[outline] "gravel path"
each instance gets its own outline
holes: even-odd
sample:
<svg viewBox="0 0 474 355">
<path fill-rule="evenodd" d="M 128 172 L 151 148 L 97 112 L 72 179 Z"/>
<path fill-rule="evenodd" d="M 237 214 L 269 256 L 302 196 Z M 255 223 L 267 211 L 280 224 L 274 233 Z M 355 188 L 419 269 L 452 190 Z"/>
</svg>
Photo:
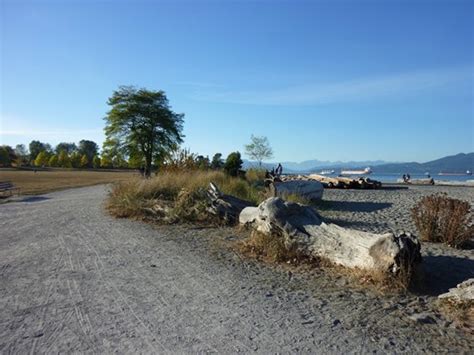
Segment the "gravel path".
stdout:
<svg viewBox="0 0 474 355">
<path fill-rule="evenodd" d="M 276 353 L 352 353 L 468 352 L 473 346 L 472 338 L 453 328 L 439 315 L 432 313 L 431 322 L 413 321 L 410 317 L 413 313 L 431 311 L 430 295 L 387 297 L 349 286 L 345 278 L 331 276 L 319 270 L 292 274 L 281 268 L 272 268 L 256 262 L 243 260 L 221 244 L 237 238 L 233 229 L 202 229 L 182 226 L 156 227 L 134 221 L 113 219 L 103 212 L 102 203 L 106 195 L 106 186 L 96 186 L 52 193 L 47 195 L 26 198 L 22 201 L 0 205 L 0 353 L 53 353 L 76 352 L 99 353 L 187 353 L 206 352 L 229 353 L 241 352 Z"/>
</svg>

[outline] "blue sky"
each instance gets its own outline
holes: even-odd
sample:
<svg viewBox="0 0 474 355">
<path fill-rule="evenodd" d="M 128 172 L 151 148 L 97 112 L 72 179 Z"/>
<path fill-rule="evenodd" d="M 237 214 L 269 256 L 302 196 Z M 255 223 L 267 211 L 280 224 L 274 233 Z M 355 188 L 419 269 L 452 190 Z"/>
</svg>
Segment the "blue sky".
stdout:
<svg viewBox="0 0 474 355">
<path fill-rule="evenodd" d="M 204 155 L 242 150 L 251 134 L 268 136 L 275 152 L 275 161 L 332 160 L 359 160 L 426 161 L 450 154 L 474 151 L 474 1 L 337 1 L 45 1 L 1 0 L 0 144 L 28 143 L 32 138 L 52 143 L 90 139 L 102 143 L 106 100 L 119 85 L 132 85 L 165 91 L 175 111 L 185 113 L 185 146 Z"/>
</svg>

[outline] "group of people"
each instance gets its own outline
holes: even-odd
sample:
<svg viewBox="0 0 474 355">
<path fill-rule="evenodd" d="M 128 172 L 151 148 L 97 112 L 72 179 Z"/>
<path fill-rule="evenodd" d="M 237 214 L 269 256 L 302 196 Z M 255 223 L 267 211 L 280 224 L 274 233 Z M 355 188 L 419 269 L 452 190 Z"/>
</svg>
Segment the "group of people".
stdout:
<svg viewBox="0 0 474 355">
<path fill-rule="evenodd" d="M 403 174 L 403 175 L 402 177 L 404 182 L 408 182 L 412 179 L 411 178 L 410 174 Z"/>
</svg>

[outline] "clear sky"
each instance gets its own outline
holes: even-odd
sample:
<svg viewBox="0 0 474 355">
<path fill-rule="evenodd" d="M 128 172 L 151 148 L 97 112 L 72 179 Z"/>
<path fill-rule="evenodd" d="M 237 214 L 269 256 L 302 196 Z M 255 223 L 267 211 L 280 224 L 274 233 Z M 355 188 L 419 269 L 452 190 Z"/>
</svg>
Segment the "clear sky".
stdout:
<svg viewBox="0 0 474 355">
<path fill-rule="evenodd" d="M 165 91 L 175 112 L 185 113 L 185 147 L 205 155 L 242 150 L 251 134 L 268 136 L 275 152 L 275 161 L 332 160 L 357 160 L 426 161 L 447 155 L 474 150 L 474 1 L 438 0 L 316 1 L 150 1 L 46 1 L 0 0 L 1 6 L 1 109 L 0 144 L 28 143 L 32 139 L 53 143 L 91 139 L 102 144 L 106 100 L 119 85 L 132 85 Z"/>
</svg>

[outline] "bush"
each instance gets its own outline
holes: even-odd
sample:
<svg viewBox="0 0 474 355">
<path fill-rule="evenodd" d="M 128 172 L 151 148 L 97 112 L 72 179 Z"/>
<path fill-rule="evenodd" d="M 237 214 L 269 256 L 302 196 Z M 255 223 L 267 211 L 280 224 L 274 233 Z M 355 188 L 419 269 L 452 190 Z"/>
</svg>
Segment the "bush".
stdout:
<svg viewBox="0 0 474 355">
<path fill-rule="evenodd" d="M 470 204 L 465 201 L 450 198 L 445 194 L 436 194 L 423 197 L 415 206 L 412 210 L 412 215 L 416 226 L 419 232 L 421 240 L 432 242 L 442 242 L 453 247 L 460 247 L 468 240 L 473 237 L 474 227 L 472 224 L 472 218 L 470 214 Z"/>
</svg>

